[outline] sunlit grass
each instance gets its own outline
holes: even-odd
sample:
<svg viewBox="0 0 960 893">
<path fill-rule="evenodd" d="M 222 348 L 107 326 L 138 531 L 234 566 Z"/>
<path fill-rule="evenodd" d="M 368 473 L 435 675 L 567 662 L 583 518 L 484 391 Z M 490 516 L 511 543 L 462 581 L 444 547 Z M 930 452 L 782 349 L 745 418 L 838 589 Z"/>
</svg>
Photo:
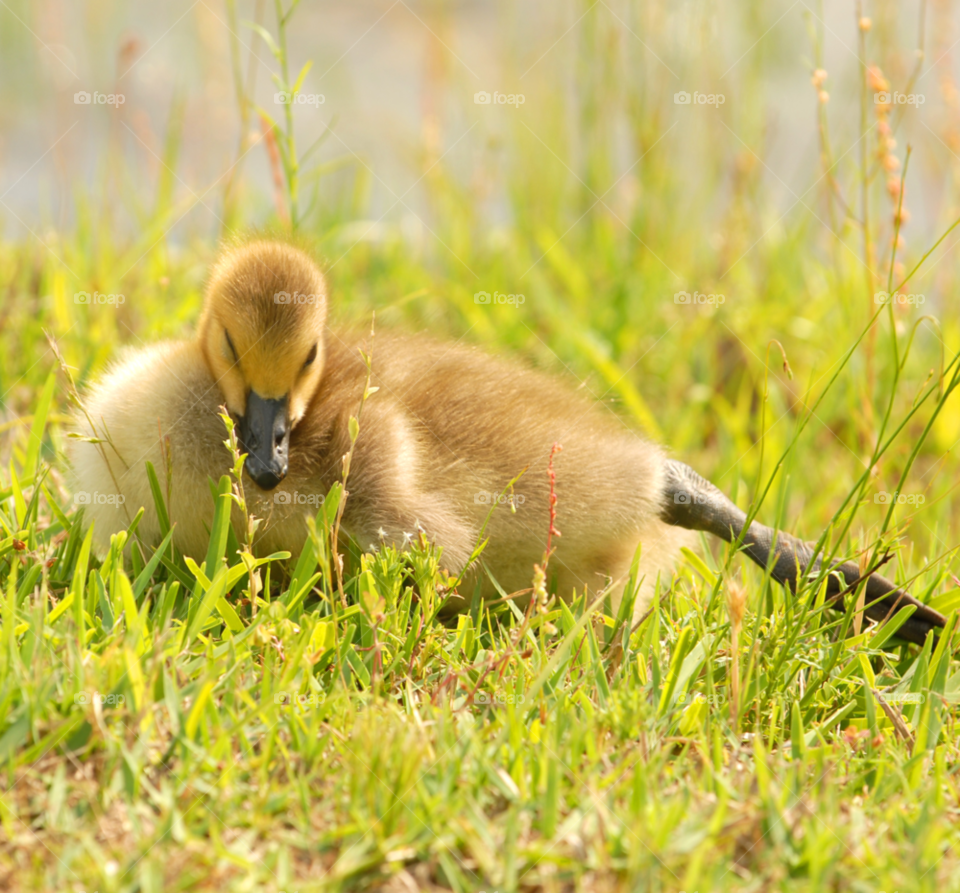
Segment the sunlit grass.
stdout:
<svg viewBox="0 0 960 893">
<path fill-rule="evenodd" d="M 127 232 L 95 191 L 80 202 L 75 226 L 0 246 L 0 631 L 0 885 L 33 890 L 310 889 L 792 889 L 957 890 L 957 707 L 960 673 L 949 634 L 919 649 L 828 607 L 815 586 L 791 600 L 759 570 L 714 545 L 684 556 L 676 579 L 642 621 L 582 594 L 524 615 L 509 600 L 485 606 L 463 591 L 464 613 L 451 621 L 440 614 L 451 588 L 429 543 L 371 554 L 353 545 L 340 580 L 333 547 L 342 487 L 328 493 L 302 555 L 253 556 L 227 519 L 237 480 L 212 481 L 218 511 L 204 557 L 139 543 L 135 523 L 99 556 L 65 481 L 70 372 L 82 392 L 120 348 L 191 333 L 216 237 L 172 243 L 164 234 L 199 198 L 162 191 Z M 779 225 L 741 157 L 712 241 L 691 207 L 713 208 L 721 174 L 687 193 L 656 108 L 639 111 L 641 89 L 669 96 L 655 78 L 616 82 L 596 27 L 616 24 L 598 8 L 585 20 L 581 62 L 600 74 L 571 106 L 525 105 L 540 134 L 578 125 L 581 143 L 549 149 L 521 123 L 506 131 L 508 225 L 494 226 L 479 212 L 491 184 L 467 187 L 426 152 L 423 179 L 438 222 L 433 233 L 369 218 L 362 204 L 363 160 L 330 161 L 316 206 L 290 127 L 271 133 L 282 183 L 272 227 L 294 226 L 325 262 L 338 324 L 429 330 L 566 375 L 771 523 L 868 562 L 891 552 L 885 572 L 955 621 L 959 598 L 955 499 L 959 330 L 954 316 L 922 321 L 917 306 L 879 307 L 865 286 L 862 231 L 835 206 L 816 210 L 837 223 L 832 234 L 812 212 Z M 640 201 L 614 191 L 608 124 L 622 112 L 643 163 L 633 173 Z M 872 143 L 867 158 L 871 239 L 886 253 L 894 209 Z M 926 248 L 871 262 L 877 291 L 909 272 Z M 222 191 L 224 230 L 249 226 L 240 178 Z M 488 306 L 473 301 L 478 290 L 524 294 L 522 305 Z M 854 206 L 864 169 L 832 170 Z M 724 295 L 722 304 L 689 306 L 674 301 L 681 290 Z M 239 77 L 239 115 L 246 134 L 258 116 Z M 121 304 L 76 304 L 78 291 L 123 294 Z M 280 40 L 277 60 L 288 87 L 305 60 L 286 61 Z M 725 164 L 723 127 L 715 127 L 718 170 Z M 944 261 L 938 274 L 952 285 L 954 264 Z M 162 484 L 153 495 L 164 518 Z"/>
</svg>

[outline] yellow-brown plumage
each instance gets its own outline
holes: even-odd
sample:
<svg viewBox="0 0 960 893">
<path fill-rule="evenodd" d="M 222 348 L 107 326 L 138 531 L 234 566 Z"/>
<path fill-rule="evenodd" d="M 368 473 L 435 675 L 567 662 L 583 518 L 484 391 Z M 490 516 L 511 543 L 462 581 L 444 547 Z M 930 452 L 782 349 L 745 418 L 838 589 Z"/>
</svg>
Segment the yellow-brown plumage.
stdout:
<svg viewBox="0 0 960 893">
<path fill-rule="evenodd" d="M 607 410 L 547 376 L 464 347 L 445 345 L 423 337 L 365 336 L 333 330 L 326 326 L 327 290 L 318 266 L 303 252 L 281 242 L 257 241 L 227 251 L 212 270 L 196 338 L 125 353 L 87 395 L 72 459 L 75 490 L 90 493 L 87 512 L 102 547 L 144 507 L 139 533 L 147 542 L 159 543 L 160 532 L 145 467 L 147 460 L 170 482 L 167 500 L 178 549 L 199 561 L 206 555 L 214 505 L 207 482 L 228 472 L 231 462 L 219 409 L 224 403 L 235 418 L 245 453 L 244 475 L 248 509 L 262 520 L 254 546 L 259 552 L 301 551 L 307 535 L 307 518 L 341 474 L 343 457 L 350 448 L 349 421 L 360 407 L 368 373 L 359 349 L 373 355 L 372 382 L 379 389 L 367 399 L 352 461 L 343 527 L 363 549 L 390 542 L 402 548 L 420 531 L 442 548 L 442 561 L 453 574 L 465 569 L 492 502 L 522 471 L 512 493 L 516 512 L 500 505 L 490 518 L 482 561 L 506 592 L 527 590 L 546 549 L 550 520 L 549 460 L 554 443 L 563 444 L 554 464 L 562 538 L 555 539 L 550 568 L 560 595 L 609 587 L 617 597 L 638 544 L 642 546 L 640 610 L 645 607 L 657 578 L 696 529 L 735 543 L 777 580 L 795 589 L 802 577 L 827 573 L 811 545 L 752 521 L 711 484 L 637 435 Z M 903 606 L 913 611 L 897 634 L 920 643 L 946 619 L 876 573 L 868 578 L 866 615 L 879 621 Z M 855 590 L 861 575 L 856 562 L 832 563 L 826 586 L 831 596 Z M 485 597 L 497 590 L 476 566 L 467 570 L 468 595 L 478 579 Z"/>
<path fill-rule="evenodd" d="M 240 420 L 256 400 L 275 409 L 285 399 L 286 424 L 278 414 L 263 422 L 288 440 L 286 475 L 274 490 L 260 488 L 245 474 L 248 509 L 263 520 L 255 546 L 264 552 L 301 549 L 307 533 L 306 516 L 342 473 L 341 459 L 349 447 L 348 421 L 360 405 L 367 373 L 357 347 L 372 351 L 375 393 L 367 399 L 352 465 L 343 526 L 363 549 L 387 541 L 402 547 L 420 529 L 443 549 L 443 564 L 459 573 L 476 543 L 491 499 L 526 468 L 514 490 L 515 514 L 506 504 L 493 511 L 483 560 L 506 591 L 529 588 L 535 563 L 543 559 L 549 525 L 548 459 L 555 441 L 564 447 L 554 460 L 561 532 L 551 564 L 561 595 L 622 580 L 641 540 L 646 592 L 689 534 L 659 521 L 664 455 L 608 411 L 547 376 L 469 348 L 380 333 L 374 338 L 326 328 L 326 288 L 319 269 L 304 252 L 283 243 L 259 241 L 227 251 L 212 271 L 195 340 L 160 344 L 125 355 L 84 398 L 97 432 L 82 418 L 78 428 L 87 435 L 108 433 L 111 444 L 78 441 L 71 456 L 77 489 L 124 495 L 123 505 L 95 501 L 87 508 L 100 544 L 128 525 L 141 505 L 146 510 L 139 532 L 149 541 L 159 541 L 159 529 L 143 464 L 149 459 L 163 476 L 165 442 L 172 476 L 168 505 L 179 550 L 199 560 L 205 555 L 213 508 L 208 482 L 227 472 L 230 461 L 218 408 L 223 403 Z M 262 446 L 261 474 L 281 473 L 279 459 L 270 473 L 269 445 Z"/>
</svg>

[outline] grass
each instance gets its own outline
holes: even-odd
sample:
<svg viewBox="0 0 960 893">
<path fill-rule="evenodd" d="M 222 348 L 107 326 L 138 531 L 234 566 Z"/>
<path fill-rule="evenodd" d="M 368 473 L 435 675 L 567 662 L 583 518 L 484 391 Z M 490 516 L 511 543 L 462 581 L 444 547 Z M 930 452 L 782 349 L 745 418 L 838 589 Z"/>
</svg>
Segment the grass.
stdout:
<svg viewBox="0 0 960 893">
<path fill-rule="evenodd" d="M 779 225 L 765 184 L 735 138 L 710 117 L 712 166 L 695 186 L 677 174 L 677 144 L 662 124 L 674 87 L 639 69 L 625 81 L 604 37 L 620 27 L 603 5 L 589 7 L 577 32 L 585 81 L 575 102 L 547 92 L 500 128 L 507 162 L 502 175 L 465 186 L 446 163 L 420 159 L 434 235 L 420 242 L 390 221 L 374 239 L 361 187 L 374 174 L 337 144 L 314 178 L 296 156 L 292 117 L 261 125 L 282 186 L 266 219 L 236 174 L 222 189 L 223 227 L 295 226 L 326 261 L 337 318 L 344 323 L 431 329 L 575 378 L 636 428 L 661 441 L 761 517 L 867 563 L 892 553 L 886 572 L 952 618 L 938 648 L 904 645 L 886 628 L 828 610 L 816 584 L 790 599 L 759 570 L 716 544 L 686 555 L 652 611 L 634 627 L 628 612 L 581 594 L 524 615 L 508 601 L 471 607 L 453 622 L 437 616 L 450 588 L 429 542 L 369 555 L 354 547 L 341 580 L 332 549 L 342 490 L 329 493 L 304 554 L 253 557 L 227 519 L 236 480 L 211 482 L 218 511 L 205 557 L 139 544 L 135 524 L 99 556 L 64 480 L 70 385 L 47 336 L 82 390 L 119 347 L 188 334 L 198 314 L 204 273 L 217 249 L 210 233 L 178 243 L 164 235 L 197 197 L 175 195 L 170 176 L 127 229 L 108 187 L 124 160 L 116 157 L 91 195 L 78 194 L 76 223 L 45 236 L 0 243 L 0 388 L 5 408 L 0 455 L 0 886 L 75 891 L 410 889 L 497 890 L 958 890 L 959 674 L 953 631 L 959 600 L 956 503 L 960 329 L 954 316 L 923 320 L 920 308 L 876 305 L 873 292 L 911 275 L 903 290 L 956 291 L 956 266 L 946 241 L 926 261 L 919 245 L 880 258 L 899 231 L 903 189 L 884 192 L 889 144 L 878 141 L 867 70 L 860 72 L 868 150 L 855 163 L 811 90 L 811 122 L 835 196 Z M 611 136 L 615 118 L 629 128 L 636 199 L 619 192 Z M 235 66 L 242 132 L 256 115 L 243 62 Z M 512 222 L 497 228 L 482 213 L 492 189 L 503 189 Z M 74 292 L 93 289 L 127 296 L 120 306 L 74 304 Z M 479 289 L 526 295 L 520 307 L 474 304 Z M 304 60 L 292 60 L 273 21 L 282 88 Z M 725 295 L 719 307 L 675 304 L 680 289 Z M 862 31 L 865 53 L 893 51 Z M 880 493 L 902 493 L 909 501 L 876 501 Z M 175 167 L 175 135 L 163 158 Z M 815 21 L 811 57 L 821 58 Z"/>
</svg>

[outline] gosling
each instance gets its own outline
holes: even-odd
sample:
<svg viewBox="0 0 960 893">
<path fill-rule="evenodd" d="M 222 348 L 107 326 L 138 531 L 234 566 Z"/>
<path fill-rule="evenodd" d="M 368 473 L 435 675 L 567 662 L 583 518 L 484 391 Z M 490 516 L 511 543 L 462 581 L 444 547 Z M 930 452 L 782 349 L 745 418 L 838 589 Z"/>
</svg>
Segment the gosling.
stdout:
<svg viewBox="0 0 960 893">
<path fill-rule="evenodd" d="M 792 590 L 802 576 L 822 570 L 809 545 L 754 521 L 745 532 L 746 515 L 711 484 L 578 393 L 546 376 L 467 347 L 439 343 L 426 337 L 343 333 L 327 327 L 327 290 L 322 272 L 306 253 L 286 243 L 258 240 L 225 251 L 211 272 L 195 340 L 158 344 L 123 355 L 86 395 L 71 459 L 76 487 L 118 497 L 93 501 L 86 509 L 101 548 L 144 507 L 138 535 L 150 544 L 160 543 L 160 529 L 145 467 L 147 461 L 169 478 L 168 507 L 177 549 L 199 561 L 205 556 L 214 509 L 208 485 L 232 467 L 219 407 L 228 407 L 246 458 L 243 475 L 249 511 L 263 519 L 254 545 L 259 552 L 301 551 L 308 535 L 307 516 L 342 474 L 342 458 L 350 448 L 350 420 L 361 404 L 369 374 L 360 350 L 372 356 L 372 394 L 366 399 L 352 459 L 342 529 L 363 548 L 390 543 L 401 549 L 421 533 L 440 547 L 445 569 L 480 587 L 482 596 L 520 592 L 529 588 L 534 563 L 542 562 L 551 528 L 551 473 L 563 536 L 552 537 L 551 585 L 560 595 L 622 587 L 640 545 L 638 612 L 647 606 L 659 575 L 669 575 L 679 550 L 699 530 L 742 545 L 746 554 Z M 946 618 L 875 573 L 866 582 L 867 616 L 881 620 L 897 607 L 916 606 L 898 633 L 918 643 Z M 856 563 L 840 563 L 828 580 L 830 596 L 855 587 L 860 573 Z M 467 565 L 489 515 L 481 567 Z"/>
</svg>

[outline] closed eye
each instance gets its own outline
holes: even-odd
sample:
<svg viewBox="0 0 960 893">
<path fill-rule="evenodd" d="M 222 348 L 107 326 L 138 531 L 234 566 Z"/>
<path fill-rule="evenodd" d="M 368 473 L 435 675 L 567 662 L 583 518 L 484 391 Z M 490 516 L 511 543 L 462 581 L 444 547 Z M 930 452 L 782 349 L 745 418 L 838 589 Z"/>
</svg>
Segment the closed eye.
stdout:
<svg viewBox="0 0 960 893">
<path fill-rule="evenodd" d="M 304 364 L 303 368 L 306 368 L 312 364 L 316 358 L 317 354 L 317 345 L 315 344 L 312 348 Z"/>
<path fill-rule="evenodd" d="M 239 357 L 228 331 L 225 328 L 225 335 L 227 343 L 232 353 L 235 363 L 239 363 Z"/>
</svg>

